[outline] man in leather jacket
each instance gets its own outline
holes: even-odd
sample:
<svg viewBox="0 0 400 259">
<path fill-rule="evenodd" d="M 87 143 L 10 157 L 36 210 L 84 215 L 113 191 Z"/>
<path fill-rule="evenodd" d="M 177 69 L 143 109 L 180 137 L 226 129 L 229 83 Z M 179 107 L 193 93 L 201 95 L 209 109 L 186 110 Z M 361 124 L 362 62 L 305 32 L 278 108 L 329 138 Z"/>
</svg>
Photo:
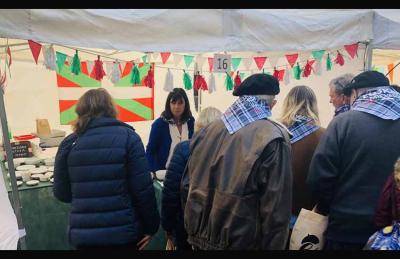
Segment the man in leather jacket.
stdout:
<svg viewBox="0 0 400 259">
<path fill-rule="evenodd" d="M 193 138 L 190 145 L 191 155 L 184 173 L 181 185 L 185 227 L 188 234 L 188 242 L 196 249 L 206 250 L 245 249 L 284 249 L 288 234 L 291 211 L 292 185 L 291 150 L 288 131 L 284 126 L 270 119 L 271 109 L 276 102 L 274 98 L 279 92 L 279 81 L 272 76 L 265 74 L 256 74 L 249 77 L 233 92 L 233 96 L 239 96 L 238 100 L 227 109 L 223 116 L 198 132 Z"/>
</svg>

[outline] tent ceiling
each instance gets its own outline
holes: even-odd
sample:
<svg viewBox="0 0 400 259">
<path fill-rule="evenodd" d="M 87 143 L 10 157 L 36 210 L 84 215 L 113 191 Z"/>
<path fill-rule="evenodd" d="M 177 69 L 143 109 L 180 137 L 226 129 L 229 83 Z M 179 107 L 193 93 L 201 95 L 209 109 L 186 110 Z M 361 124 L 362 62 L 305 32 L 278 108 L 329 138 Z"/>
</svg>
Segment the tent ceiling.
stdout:
<svg viewBox="0 0 400 259">
<path fill-rule="evenodd" d="M 139 9 L 121 10 L 113 9 L 109 10 L 89 9 L 18 9 L 16 10 L 0 10 L 0 37 L 20 39 L 30 39 L 44 43 L 63 44 L 73 46 L 119 50 L 151 51 L 160 52 L 166 51 L 173 52 L 263 51 L 294 51 L 336 48 L 351 43 L 372 39 L 372 28 L 373 10 L 301 10 L 211 9 Z"/>
</svg>

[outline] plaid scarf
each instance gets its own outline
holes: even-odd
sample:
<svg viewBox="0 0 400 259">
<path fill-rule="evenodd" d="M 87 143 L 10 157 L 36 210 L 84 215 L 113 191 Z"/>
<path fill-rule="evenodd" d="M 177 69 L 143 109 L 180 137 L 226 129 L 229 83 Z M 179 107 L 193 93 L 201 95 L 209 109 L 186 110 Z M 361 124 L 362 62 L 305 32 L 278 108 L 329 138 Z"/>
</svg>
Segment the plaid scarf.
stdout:
<svg viewBox="0 0 400 259">
<path fill-rule="evenodd" d="M 224 113 L 221 118 L 230 134 L 234 133 L 243 127 L 257 120 L 264 119 L 271 116 L 271 111 L 267 103 L 254 96 L 248 96 L 244 95 L 234 102 Z"/>
<path fill-rule="evenodd" d="M 287 128 L 292 132 L 293 136 L 290 140 L 291 144 L 292 144 L 300 140 L 306 136 L 314 132 L 320 128 L 319 126 L 315 125 L 315 121 L 311 118 L 301 115 L 296 115 L 295 118 L 295 122 Z"/>
<path fill-rule="evenodd" d="M 354 102 L 351 109 L 371 114 L 383 119 L 390 120 L 396 120 L 400 118 L 400 93 L 395 90 L 389 86 L 375 88 L 359 96 Z"/>
<path fill-rule="evenodd" d="M 341 113 L 348 111 L 351 109 L 351 105 L 347 104 L 346 104 L 342 106 L 341 106 L 335 110 L 335 115 L 333 116 L 336 116 Z"/>
</svg>

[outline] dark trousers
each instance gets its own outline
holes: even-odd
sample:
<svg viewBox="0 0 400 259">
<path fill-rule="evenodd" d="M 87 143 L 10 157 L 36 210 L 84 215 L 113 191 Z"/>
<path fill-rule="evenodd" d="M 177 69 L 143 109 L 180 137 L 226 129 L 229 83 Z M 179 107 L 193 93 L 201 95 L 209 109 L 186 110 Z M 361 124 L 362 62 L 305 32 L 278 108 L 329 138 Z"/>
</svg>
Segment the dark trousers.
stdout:
<svg viewBox="0 0 400 259">
<path fill-rule="evenodd" d="M 87 245 L 77 246 L 76 249 L 79 250 L 118 250 L 118 249 L 123 250 L 138 250 L 138 248 L 135 241 L 135 243 L 131 243 L 118 245 L 113 245 L 97 246 Z"/>
<path fill-rule="evenodd" d="M 335 241 L 327 239 L 326 238 L 323 250 L 349 250 L 347 251 L 354 250 L 362 250 L 365 244 L 354 243 L 350 243 Z"/>
</svg>

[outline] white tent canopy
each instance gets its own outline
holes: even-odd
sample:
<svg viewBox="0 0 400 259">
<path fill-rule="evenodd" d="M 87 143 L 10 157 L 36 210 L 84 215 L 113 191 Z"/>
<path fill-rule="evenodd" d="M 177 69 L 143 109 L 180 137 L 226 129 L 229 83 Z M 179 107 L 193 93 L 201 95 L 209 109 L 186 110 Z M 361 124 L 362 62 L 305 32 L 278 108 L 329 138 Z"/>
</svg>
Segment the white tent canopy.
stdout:
<svg viewBox="0 0 400 259">
<path fill-rule="evenodd" d="M 380 49 L 400 49 L 400 10 L 376 10 L 374 20 L 373 27 L 374 35 L 374 39 L 372 43 L 373 48 Z"/>
<path fill-rule="evenodd" d="M 50 9 L 21 9 L 19 10 L 0 10 L 0 37 L 19 39 L 29 39 L 44 43 L 64 44 L 73 46 L 120 50 L 150 51 L 161 52 L 205 52 L 228 51 L 292 51 L 313 50 L 334 48 L 356 42 L 367 41 L 373 38 L 373 10 L 275 10 L 209 9 L 204 10 L 200 9 L 149 9 L 113 10 L 69 9 L 60 10 Z"/>
</svg>

